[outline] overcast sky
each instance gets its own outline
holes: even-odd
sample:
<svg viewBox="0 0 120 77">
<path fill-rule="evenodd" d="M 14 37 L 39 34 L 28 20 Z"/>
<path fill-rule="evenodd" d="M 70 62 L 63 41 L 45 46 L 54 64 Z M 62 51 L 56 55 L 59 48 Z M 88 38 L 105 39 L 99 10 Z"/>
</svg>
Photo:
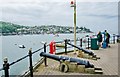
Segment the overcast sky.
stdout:
<svg viewBox="0 0 120 77">
<path fill-rule="evenodd" d="M 0 7 L 1 8 L 0 11 L 1 14 L 0 19 L 1 21 L 5 21 L 14 23 L 24 25 L 30 26 L 41 25 L 52 25 L 50 24 L 65 26 L 73 26 L 73 9 L 74 8 L 70 7 L 70 0 L 2 0 L 0 3 L 1 4 Z M 78 27 L 84 26 L 90 29 L 95 32 L 107 30 L 112 33 L 117 33 L 118 31 L 118 0 L 76 0 L 77 2 L 77 26 L 80 26 Z"/>
</svg>

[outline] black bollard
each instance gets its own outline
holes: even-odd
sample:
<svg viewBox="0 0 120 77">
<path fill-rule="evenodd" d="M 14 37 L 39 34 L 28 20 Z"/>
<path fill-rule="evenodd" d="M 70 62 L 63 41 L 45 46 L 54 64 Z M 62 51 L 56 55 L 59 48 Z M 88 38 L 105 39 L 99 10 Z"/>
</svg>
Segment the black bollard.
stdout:
<svg viewBox="0 0 120 77">
<path fill-rule="evenodd" d="M 119 41 L 120 35 L 117 35 L 117 43 L 119 43 Z"/>
<path fill-rule="evenodd" d="M 88 39 L 88 50 L 89 48 L 89 37 Z"/>
<path fill-rule="evenodd" d="M 6 57 L 4 60 L 3 69 L 5 73 L 5 77 L 9 77 L 9 66 L 8 59 Z"/>
<path fill-rule="evenodd" d="M 80 47 L 82 47 L 82 37 L 80 40 Z"/>
<path fill-rule="evenodd" d="M 113 44 L 115 44 L 115 35 L 113 35 Z"/>
<path fill-rule="evenodd" d="M 33 72 L 32 59 L 32 48 L 30 48 L 29 51 L 29 55 L 30 67 L 29 66 L 30 72 L 30 76 L 33 77 Z"/>
<path fill-rule="evenodd" d="M 65 39 L 65 53 L 67 56 L 67 39 Z"/>
<path fill-rule="evenodd" d="M 47 59 L 46 56 L 44 62 L 45 66 L 47 66 Z M 46 54 L 46 42 L 44 45 L 44 51 Z"/>
</svg>

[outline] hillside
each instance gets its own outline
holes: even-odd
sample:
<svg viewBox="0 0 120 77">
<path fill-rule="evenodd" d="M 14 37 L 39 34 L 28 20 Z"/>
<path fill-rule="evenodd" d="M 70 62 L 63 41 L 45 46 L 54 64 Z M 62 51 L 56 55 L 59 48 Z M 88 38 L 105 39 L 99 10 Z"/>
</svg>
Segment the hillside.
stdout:
<svg viewBox="0 0 120 77">
<path fill-rule="evenodd" d="M 0 21 L 0 33 L 2 33 L 2 35 L 12 35 L 27 34 L 41 34 L 45 33 L 49 34 L 54 33 L 52 34 L 59 33 L 73 33 L 74 31 L 74 27 L 63 26 L 49 25 L 34 26 L 33 27 L 20 25 L 11 23 L 10 22 L 6 22 Z M 84 27 L 76 27 L 76 32 L 79 33 L 80 33 L 82 32 L 87 33 L 85 32 L 90 33 L 93 31 L 89 31 L 91 30 Z"/>
</svg>

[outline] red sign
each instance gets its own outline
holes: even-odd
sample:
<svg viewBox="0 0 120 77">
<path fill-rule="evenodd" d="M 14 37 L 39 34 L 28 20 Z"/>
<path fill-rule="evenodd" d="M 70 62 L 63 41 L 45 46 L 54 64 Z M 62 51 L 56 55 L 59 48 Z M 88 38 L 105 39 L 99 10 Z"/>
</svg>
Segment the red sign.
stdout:
<svg viewBox="0 0 120 77">
<path fill-rule="evenodd" d="M 71 0 L 71 4 L 74 4 L 73 0 L 72 2 Z"/>
</svg>

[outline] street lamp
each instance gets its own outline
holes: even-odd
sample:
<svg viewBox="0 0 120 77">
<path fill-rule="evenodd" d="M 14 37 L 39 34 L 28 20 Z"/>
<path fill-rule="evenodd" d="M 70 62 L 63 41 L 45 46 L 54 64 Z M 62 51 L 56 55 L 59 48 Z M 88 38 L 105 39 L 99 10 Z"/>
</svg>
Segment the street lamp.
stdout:
<svg viewBox="0 0 120 77">
<path fill-rule="evenodd" d="M 71 7 L 75 8 L 74 9 L 74 44 L 76 47 L 76 0 L 73 1 L 73 0 L 71 2 Z M 76 48 L 74 46 L 74 52 L 76 55 Z"/>
</svg>

